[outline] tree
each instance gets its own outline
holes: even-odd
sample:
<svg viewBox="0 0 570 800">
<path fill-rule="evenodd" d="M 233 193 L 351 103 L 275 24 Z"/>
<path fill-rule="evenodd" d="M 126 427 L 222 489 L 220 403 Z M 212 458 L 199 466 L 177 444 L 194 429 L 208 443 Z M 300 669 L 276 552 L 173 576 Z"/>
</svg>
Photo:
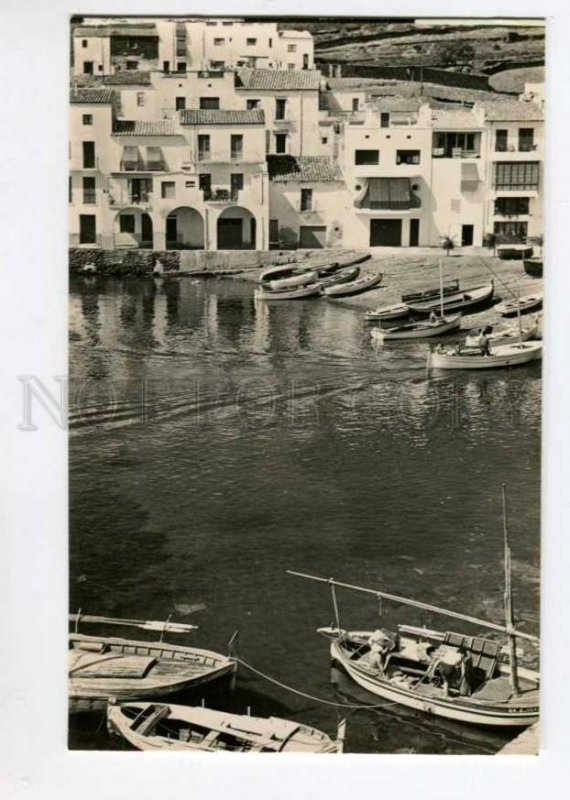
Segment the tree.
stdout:
<svg viewBox="0 0 570 800">
<path fill-rule="evenodd" d="M 452 236 L 447 235 L 441 237 L 441 244 L 442 248 L 446 251 L 446 255 L 449 256 L 450 251 L 455 248 L 455 242 Z"/>
<path fill-rule="evenodd" d="M 439 64 L 445 66 L 457 67 L 472 63 L 475 57 L 476 53 L 475 47 L 471 44 L 467 42 L 458 40 L 438 45 L 435 50 L 435 55 Z"/>
</svg>

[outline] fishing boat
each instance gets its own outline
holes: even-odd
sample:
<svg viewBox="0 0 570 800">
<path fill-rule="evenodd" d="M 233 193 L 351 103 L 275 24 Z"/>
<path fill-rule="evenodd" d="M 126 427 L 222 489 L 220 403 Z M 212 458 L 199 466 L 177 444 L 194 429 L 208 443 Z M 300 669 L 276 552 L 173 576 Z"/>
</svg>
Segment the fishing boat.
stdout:
<svg viewBox="0 0 570 800">
<path fill-rule="evenodd" d="M 422 290 L 404 294 L 401 297 L 402 303 L 417 302 L 426 301 L 432 299 L 439 299 L 442 292 L 446 296 L 459 293 L 459 280 L 453 280 L 452 282 L 446 283 L 439 287 Z"/>
<path fill-rule="evenodd" d="M 297 287 L 304 286 L 313 282 L 317 279 L 318 275 L 317 271 L 313 270 L 310 270 L 290 277 L 277 280 L 273 280 L 268 283 L 272 291 L 277 291 Z"/>
<path fill-rule="evenodd" d="M 122 700 L 163 698 L 236 673 L 236 660 L 212 651 L 165 643 L 161 638 L 167 633 L 188 633 L 197 626 L 169 622 L 130 620 L 76 614 L 69 617 L 75 624 L 75 632 L 69 635 L 69 705 L 72 712 L 104 709 L 109 698 Z M 78 622 L 134 627 L 160 633 L 160 641 L 144 641 L 78 633 Z"/>
<path fill-rule="evenodd" d="M 543 300 L 543 295 L 539 293 L 518 297 L 513 300 L 500 303 L 495 308 L 496 311 L 503 316 L 507 317 L 516 315 L 518 312 L 523 313 L 534 309 L 538 309 L 542 304 Z"/>
<path fill-rule="evenodd" d="M 326 297 L 344 297 L 357 295 L 373 289 L 381 283 L 383 275 L 381 273 L 374 275 L 362 276 L 356 280 L 324 288 L 323 292 Z"/>
<path fill-rule="evenodd" d="M 523 261 L 524 269 L 525 273 L 533 277 L 543 277 L 543 259 L 540 257 L 532 257 Z"/>
<path fill-rule="evenodd" d="M 370 310 L 365 313 L 365 321 L 372 322 L 396 319 L 409 316 L 409 308 L 404 302 L 391 305 L 385 306 Z"/>
<path fill-rule="evenodd" d="M 514 326 L 499 329 L 495 329 L 490 326 L 484 328 L 474 329 L 469 332 L 465 340 L 465 348 L 479 348 L 479 336 L 483 331 L 490 344 L 494 346 L 533 339 L 539 337 L 539 326 L 537 318 L 534 322 L 526 326 L 522 326 L 520 331 Z"/>
<path fill-rule="evenodd" d="M 439 317 L 434 320 L 425 320 L 409 323 L 387 328 L 376 328 L 371 331 L 372 338 L 381 342 L 393 340 L 418 339 L 429 338 L 446 334 L 459 328 L 461 323 L 461 314 Z"/>
<path fill-rule="evenodd" d="M 359 276 L 360 272 L 360 267 L 356 266 L 343 268 L 324 278 L 318 281 L 322 290 L 353 280 Z"/>
<path fill-rule="evenodd" d="M 368 691 L 389 701 L 433 715 L 471 724 L 502 727 L 527 726 L 537 722 L 539 715 L 539 673 L 532 669 L 520 667 L 516 641 L 522 638 L 538 646 L 539 638 L 516 629 L 514 623 L 511 582 L 511 555 L 506 522 L 506 497 L 503 489 L 505 584 L 505 624 L 499 624 L 389 593 L 307 574 L 288 571 L 293 575 L 330 585 L 335 616 L 335 625 L 318 629 L 319 633 L 330 640 L 330 654 L 334 664 L 340 665 L 356 683 Z M 338 587 L 368 594 L 383 602 L 391 602 L 449 617 L 505 635 L 508 642 L 507 647 L 482 635 L 472 635 L 408 625 L 397 625 L 396 629 L 358 630 L 349 631 L 341 627 L 336 592 Z"/>
<path fill-rule="evenodd" d="M 444 296 L 443 305 L 445 311 L 451 311 L 460 310 L 480 304 L 491 299 L 494 292 L 494 284 L 493 281 L 489 284 L 468 290 L 450 294 Z M 440 308 L 440 299 L 432 298 L 427 300 L 407 302 L 407 305 L 410 310 L 418 314 L 428 314 L 432 311 Z"/>
<path fill-rule="evenodd" d="M 268 301 L 277 301 L 303 299 L 319 296 L 321 292 L 319 283 L 314 283 L 306 286 L 295 288 L 279 290 L 267 290 L 262 287 L 258 288 L 255 294 L 256 299 Z"/>
<path fill-rule="evenodd" d="M 138 750 L 153 751 L 176 750 L 214 752 L 285 753 L 342 753 L 347 722 L 341 722 L 338 727 L 336 740 L 332 740 L 327 734 L 315 728 L 277 717 L 263 718 L 228 713 L 207 708 L 140 702 L 122 704 L 109 703 L 107 713 L 107 724 L 110 732 L 122 737 Z"/>
<path fill-rule="evenodd" d="M 428 354 L 427 369 L 487 369 L 509 367 L 525 364 L 538 359 L 542 358 L 542 341 L 526 341 L 494 346 L 489 354 L 483 354 L 480 350 L 473 348 L 437 348 Z"/>
</svg>

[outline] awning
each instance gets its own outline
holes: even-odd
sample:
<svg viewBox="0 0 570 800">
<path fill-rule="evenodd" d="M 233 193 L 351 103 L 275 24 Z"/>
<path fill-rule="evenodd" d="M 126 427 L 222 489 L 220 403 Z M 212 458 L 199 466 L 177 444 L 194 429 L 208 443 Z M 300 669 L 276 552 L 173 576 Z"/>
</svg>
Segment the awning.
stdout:
<svg viewBox="0 0 570 800">
<path fill-rule="evenodd" d="M 361 203 L 361 208 L 397 210 L 407 210 L 414 207 L 418 207 L 420 203 L 418 197 L 412 192 L 410 178 L 370 178 L 368 181 L 368 190 Z"/>
<path fill-rule="evenodd" d="M 461 163 L 461 191 L 471 192 L 476 191 L 480 182 L 478 167 L 478 165 L 474 163 Z"/>
</svg>

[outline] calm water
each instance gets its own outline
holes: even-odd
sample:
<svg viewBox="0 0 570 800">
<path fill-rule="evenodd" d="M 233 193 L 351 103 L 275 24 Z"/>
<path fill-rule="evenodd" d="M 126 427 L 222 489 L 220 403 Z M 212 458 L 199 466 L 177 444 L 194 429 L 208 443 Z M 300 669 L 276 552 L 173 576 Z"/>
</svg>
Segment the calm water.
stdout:
<svg viewBox="0 0 570 800">
<path fill-rule="evenodd" d="M 538 632 L 540 365 L 507 371 L 426 377 L 426 343 L 399 343 L 374 348 L 361 311 L 318 300 L 269 305 L 255 302 L 251 285 L 229 281 L 106 279 L 77 278 L 71 286 L 70 608 L 111 615 L 163 619 L 169 615 L 201 626 L 190 642 L 222 651 L 235 630 L 240 629 L 238 655 L 257 668 L 309 694 L 350 703 L 372 704 L 379 701 L 345 679 L 331 686 L 327 644 L 314 630 L 333 619 L 328 588 L 286 575 L 289 568 L 380 588 L 500 622 L 502 616 L 502 534 L 500 484 L 508 482 L 517 622 L 527 631 Z M 478 753 L 498 750 L 510 736 L 445 722 L 394 706 L 350 713 L 348 751 Z M 298 719 L 334 733 L 337 710 L 285 691 L 241 668 L 231 708 Z M 342 592 L 339 599 L 342 625 L 360 627 L 406 622 L 444 627 L 445 620 L 398 606 L 380 609 L 364 595 Z M 69 736 L 72 747 L 113 747 L 99 718 L 74 719 Z"/>
</svg>

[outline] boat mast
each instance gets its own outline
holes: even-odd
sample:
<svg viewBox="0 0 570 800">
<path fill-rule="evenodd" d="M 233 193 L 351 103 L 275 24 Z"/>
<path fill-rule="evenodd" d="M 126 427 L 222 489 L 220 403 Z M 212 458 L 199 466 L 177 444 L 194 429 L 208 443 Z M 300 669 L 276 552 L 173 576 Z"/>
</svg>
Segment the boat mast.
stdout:
<svg viewBox="0 0 570 800">
<path fill-rule="evenodd" d="M 511 671 L 510 675 L 513 692 L 516 697 L 520 694 L 518 679 L 518 670 L 516 650 L 516 642 L 513 613 L 512 594 L 511 565 L 511 553 L 508 536 L 506 487 L 503 482 L 502 489 L 503 512 L 504 551 L 505 583 L 504 599 L 506 628 L 508 633 L 510 667 Z"/>
<path fill-rule="evenodd" d="M 517 309 L 517 316 L 519 336 L 519 344 L 522 344 L 523 340 L 522 333 L 521 308 L 520 307 L 520 289 L 517 283 L 516 301 Z"/>
<path fill-rule="evenodd" d="M 443 272 L 442 259 L 440 259 L 439 266 L 440 288 L 440 314 L 442 321 L 444 317 L 444 311 L 443 288 Z"/>
</svg>

